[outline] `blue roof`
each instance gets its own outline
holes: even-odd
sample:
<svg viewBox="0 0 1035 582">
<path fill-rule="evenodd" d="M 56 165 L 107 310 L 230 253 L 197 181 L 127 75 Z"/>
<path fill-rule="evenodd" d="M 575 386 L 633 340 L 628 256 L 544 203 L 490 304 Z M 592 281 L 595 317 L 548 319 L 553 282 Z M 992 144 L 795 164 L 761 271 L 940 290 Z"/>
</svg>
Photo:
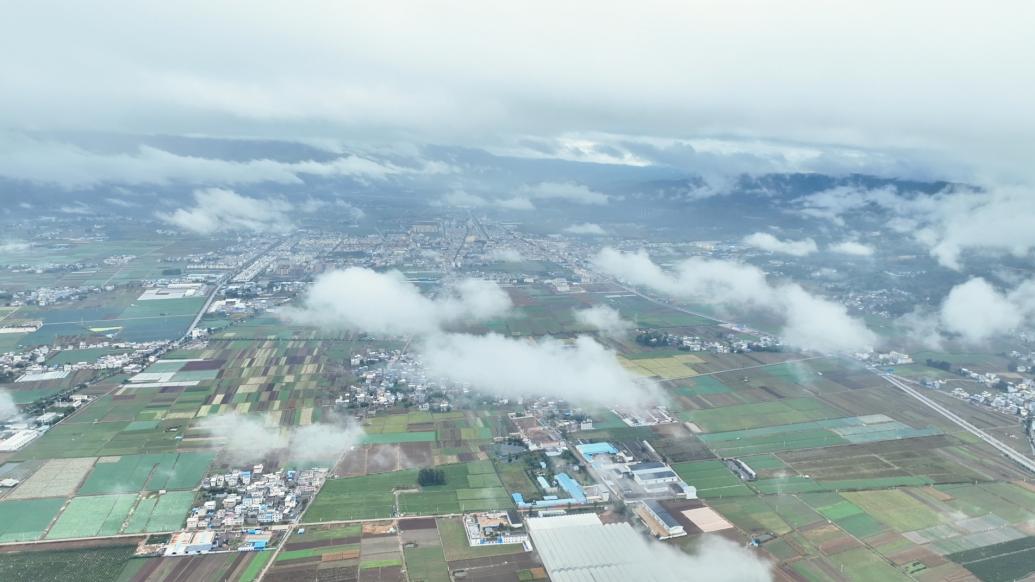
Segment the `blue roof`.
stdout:
<svg viewBox="0 0 1035 582">
<path fill-rule="evenodd" d="M 578 503 L 586 503 L 587 499 L 581 485 L 565 473 L 557 473 L 555 477 L 559 485 Z"/>
<path fill-rule="evenodd" d="M 597 454 L 617 454 L 618 450 L 611 444 L 607 442 L 600 442 L 598 443 L 592 443 L 577 445 L 576 448 L 582 455 L 588 459 Z"/>
</svg>

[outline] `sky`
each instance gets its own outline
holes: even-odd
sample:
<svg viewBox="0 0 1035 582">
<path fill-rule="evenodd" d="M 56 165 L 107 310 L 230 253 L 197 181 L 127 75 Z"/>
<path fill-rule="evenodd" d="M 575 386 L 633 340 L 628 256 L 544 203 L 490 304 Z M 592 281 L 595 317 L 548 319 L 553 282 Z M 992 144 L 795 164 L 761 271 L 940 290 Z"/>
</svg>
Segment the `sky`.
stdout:
<svg viewBox="0 0 1035 582">
<path fill-rule="evenodd" d="M 45 1 L 5 3 L 0 32 L 0 126 L 9 131 L 92 131 L 277 137 L 294 139 L 462 144 L 533 155 L 589 157 L 642 164 L 645 152 L 660 144 L 689 146 L 692 155 L 720 155 L 735 165 L 737 152 L 762 153 L 790 166 L 810 159 L 816 168 L 877 168 L 991 184 L 1030 182 L 1029 152 L 1035 149 L 1035 116 L 1026 114 L 1035 98 L 1035 46 L 1029 33 L 1035 6 L 1027 2 L 892 1 L 846 2 L 791 1 L 655 2 L 448 2 L 174 2 L 109 1 L 75 3 Z"/>
</svg>

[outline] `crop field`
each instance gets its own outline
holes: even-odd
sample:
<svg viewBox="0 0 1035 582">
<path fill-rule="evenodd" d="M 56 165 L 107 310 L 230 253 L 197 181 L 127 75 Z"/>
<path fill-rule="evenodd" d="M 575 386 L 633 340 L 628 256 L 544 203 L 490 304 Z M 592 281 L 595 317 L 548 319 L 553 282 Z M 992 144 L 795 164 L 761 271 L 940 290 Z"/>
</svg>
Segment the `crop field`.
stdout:
<svg viewBox="0 0 1035 582">
<path fill-rule="evenodd" d="M 733 431 L 703 434 L 698 437 L 720 456 L 739 456 L 788 450 L 807 449 L 846 444 L 857 444 L 938 435 L 942 432 L 934 427 L 912 428 L 885 415 L 872 415 L 863 417 L 848 417 L 799 423 L 795 423 Z"/>
<path fill-rule="evenodd" d="M 64 503 L 64 498 L 9 500 L 0 501 L 0 542 L 31 541 L 41 538 L 45 531 Z"/>
<path fill-rule="evenodd" d="M 47 533 L 47 539 L 71 538 L 114 535 L 119 533 L 123 528 L 123 524 L 137 500 L 136 494 L 123 494 L 121 495 L 109 495 L 78 497 L 73 498 Z"/>
<path fill-rule="evenodd" d="M 152 494 L 140 500 L 124 530 L 125 533 L 158 532 L 172 531 L 183 527 L 187 515 L 193 502 L 194 494 L 188 491 L 173 491 L 160 495 Z"/>
<path fill-rule="evenodd" d="M 329 480 L 311 505 L 305 516 L 306 521 L 316 522 L 354 519 L 391 518 L 396 510 L 396 495 L 393 490 L 412 490 L 398 493 L 398 509 L 402 514 L 423 515 L 494 509 L 507 509 L 513 506 L 509 493 L 504 489 L 491 461 L 476 461 L 468 463 L 436 467 L 445 472 L 446 485 L 418 487 L 416 469 Z"/>
<path fill-rule="evenodd" d="M 683 354 L 660 358 L 649 358 L 621 359 L 621 364 L 627 369 L 642 376 L 651 377 L 657 377 L 665 380 L 691 377 L 698 374 L 692 366 L 703 361 L 700 357 L 689 354 Z"/>
<path fill-rule="evenodd" d="M 699 427 L 705 432 L 720 432 L 775 425 L 797 423 L 843 416 L 841 412 L 818 400 L 809 398 L 789 398 L 776 401 L 728 406 L 717 408 L 691 411 L 686 413 L 687 419 Z"/>
<path fill-rule="evenodd" d="M 88 495 L 127 492 L 136 492 L 142 490 L 156 491 L 162 489 L 172 490 L 191 489 L 198 485 L 214 457 L 214 453 L 163 453 L 146 455 L 130 455 L 119 457 L 106 457 L 99 459 L 89 477 L 79 490 L 80 494 Z"/>
<path fill-rule="evenodd" d="M 131 561 L 123 571 L 119 579 L 128 582 L 175 582 L 185 580 L 231 580 L 235 582 L 254 582 L 261 570 L 272 556 L 272 552 L 238 552 L 166 558 L 135 559 Z"/>
<path fill-rule="evenodd" d="M 303 535 L 296 531 L 287 541 L 264 579 L 269 580 L 303 580 L 322 579 L 345 580 L 366 579 L 402 580 L 402 558 L 398 533 L 398 525 L 392 522 L 370 522 L 362 525 L 358 524 L 323 526 L 307 526 Z"/>
<path fill-rule="evenodd" d="M 47 461 L 29 477 L 25 479 L 8 495 L 6 499 L 21 499 L 51 497 L 67 497 L 75 494 L 80 484 L 90 471 L 95 461 L 93 457 L 70 459 L 53 459 Z"/>
<path fill-rule="evenodd" d="M 0 553 L 0 580 L 32 580 L 42 582 L 66 582 L 70 580 L 86 582 L 107 582 L 118 579 L 121 573 L 125 571 L 131 560 L 135 547 L 133 544 L 92 548 L 55 550 L 45 551 L 38 550 Z"/>
</svg>

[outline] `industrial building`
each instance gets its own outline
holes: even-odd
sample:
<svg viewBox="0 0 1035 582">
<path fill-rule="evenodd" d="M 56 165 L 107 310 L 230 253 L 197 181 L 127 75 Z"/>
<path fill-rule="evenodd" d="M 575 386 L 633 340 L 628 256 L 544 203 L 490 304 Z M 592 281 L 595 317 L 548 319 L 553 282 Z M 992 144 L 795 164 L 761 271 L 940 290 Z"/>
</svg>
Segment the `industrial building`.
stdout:
<svg viewBox="0 0 1035 582">
<path fill-rule="evenodd" d="M 195 532 L 181 532 L 173 534 L 165 549 L 164 556 L 170 556 L 195 555 L 209 552 L 213 549 L 215 538 L 215 532 L 211 531 L 199 531 Z"/>
<path fill-rule="evenodd" d="M 668 465 L 658 462 L 643 462 L 627 466 L 635 481 L 645 489 L 650 490 L 664 488 L 670 483 L 676 483 L 680 480 L 678 476 Z"/>
<path fill-rule="evenodd" d="M 534 544 L 552 581 L 561 582 L 633 581 L 640 582 L 674 582 L 687 580 L 687 573 L 675 571 L 658 561 L 656 550 L 648 539 L 639 534 L 630 524 L 624 522 L 605 525 L 594 512 L 550 517 L 527 518 L 527 525 Z"/>
<path fill-rule="evenodd" d="M 660 539 L 667 539 L 687 535 L 684 526 L 665 508 L 656 500 L 646 500 L 636 508 L 636 512 L 654 535 Z"/>
</svg>

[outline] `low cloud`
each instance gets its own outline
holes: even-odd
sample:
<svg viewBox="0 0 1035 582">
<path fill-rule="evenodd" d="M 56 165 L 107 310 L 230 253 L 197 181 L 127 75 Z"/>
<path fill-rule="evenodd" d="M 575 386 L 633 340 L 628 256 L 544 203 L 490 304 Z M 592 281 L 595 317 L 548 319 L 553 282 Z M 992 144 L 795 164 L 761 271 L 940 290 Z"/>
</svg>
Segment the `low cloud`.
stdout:
<svg viewBox="0 0 1035 582">
<path fill-rule="evenodd" d="M 283 428 L 277 425 L 269 426 L 263 417 L 241 415 L 233 413 L 204 417 L 198 425 L 200 429 L 221 440 L 224 453 L 233 461 L 239 463 L 248 463 L 261 460 L 271 455 L 282 455 L 290 461 L 314 461 L 332 463 L 343 454 L 360 443 L 364 434 L 362 428 L 353 422 L 339 423 L 320 423 L 297 427 Z"/>
<path fill-rule="evenodd" d="M 888 228 L 900 233 L 912 233 L 915 240 L 926 247 L 940 265 L 961 271 L 963 256 L 970 251 L 999 255 L 1007 254 L 1022 258 L 1030 256 L 1035 247 L 1035 205 L 1030 189 L 1012 187 L 991 187 L 981 190 L 960 187 L 950 188 L 934 194 L 900 192 L 893 187 L 870 189 L 854 187 L 839 187 L 799 198 L 796 202 L 802 214 L 829 220 L 840 226 L 845 225 L 844 215 L 861 210 L 878 210 L 892 215 L 885 221 Z"/>
<path fill-rule="evenodd" d="M 345 214 L 353 220 L 362 220 L 366 215 L 362 209 L 342 199 L 335 199 L 332 201 L 310 197 L 305 200 L 296 206 L 297 210 L 309 214 L 320 212 L 329 209 Z"/>
<path fill-rule="evenodd" d="M 506 292 L 494 283 L 476 279 L 467 279 L 447 285 L 439 296 L 432 298 L 425 295 L 399 271 L 380 273 L 369 269 L 353 267 L 320 275 L 304 297 L 301 307 L 282 310 L 282 315 L 290 321 L 314 326 L 352 329 L 390 335 L 429 334 L 437 332 L 444 327 L 469 321 L 480 321 L 504 315 L 512 305 Z"/>
<path fill-rule="evenodd" d="M 7 253 L 22 252 L 32 247 L 32 244 L 28 242 L 18 241 L 4 241 L 0 243 L 0 253 Z"/>
<path fill-rule="evenodd" d="M 486 255 L 486 259 L 490 261 L 494 261 L 512 263 L 524 261 L 524 259 L 520 252 L 515 249 L 505 248 L 496 248 Z"/>
<path fill-rule="evenodd" d="M 593 223 L 582 223 L 580 224 L 574 224 L 567 227 L 563 230 L 563 232 L 574 235 L 603 236 L 607 234 L 605 230 L 600 225 Z"/>
<path fill-rule="evenodd" d="M 661 394 L 652 382 L 636 376 L 621 365 L 614 353 L 587 336 L 580 336 L 571 344 L 550 338 L 544 338 L 536 342 L 529 339 L 512 339 L 496 334 L 481 336 L 461 334 L 443 334 L 428 339 L 420 349 L 429 373 L 457 382 L 470 384 L 480 391 L 509 398 L 545 396 L 564 399 L 578 405 L 610 407 L 618 405 L 637 408 L 660 400 Z"/>
<path fill-rule="evenodd" d="M 895 321 L 896 326 L 904 337 L 925 348 L 940 349 L 948 342 L 957 342 L 970 347 L 984 347 L 992 340 L 1035 328 L 1035 279 L 1024 281 L 1011 289 L 1000 289 L 980 277 L 975 277 L 952 288 L 936 309 L 921 307 Z"/>
<path fill-rule="evenodd" d="M 438 203 L 447 206 L 463 208 L 488 208 L 492 207 L 513 210 L 534 210 L 536 206 L 526 197 L 519 196 L 508 198 L 487 198 L 461 190 L 453 190 L 441 198 Z"/>
<path fill-rule="evenodd" d="M 205 235 L 231 231 L 247 231 L 259 233 L 274 233 L 283 234 L 291 231 L 294 227 L 288 214 L 292 209 L 292 205 L 282 200 L 253 198 L 241 195 L 231 190 L 215 188 L 194 191 L 195 206 L 178 209 L 171 213 L 160 212 L 156 214 L 159 219 L 190 232 Z"/>
<path fill-rule="evenodd" d="M 829 246 L 828 249 L 831 252 L 853 256 L 872 256 L 875 251 L 873 247 L 865 244 L 853 241 L 844 241 Z"/>
<path fill-rule="evenodd" d="M 607 205 L 611 199 L 608 195 L 592 190 L 586 186 L 575 182 L 542 182 L 536 185 L 524 186 L 519 192 L 534 199 L 550 199 L 585 205 Z"/>
<path fill-rule="evenodd" d="M 718 305 L 740 313 L 757 309 L 782 320 L 781 338 L 787 343 L 801 348 L 823 352 L 849 352 L 870 349 L 877 343 L 877 336 L 859 320 L 851 317 L 843 305 L 813 295 L 796 283 L 770 283 L 762 270 L 754 266 L 730 261 L 690 258 L 678 264 L 672 272 L 666 271 L 653 262 L 645 252 L 625 253 L 606 247 L 594 259 L 594 265 L 603 272 L 636 285 L 646 286 L 669 296 Z"/>
<path fill-rule="evenodd" d="M 242 185 L 259 183 L 302 184 L 306 175 L 329 177 L 350 177 L 361 180 L 385 180 L 392 176 L 407 174 L 442 174 L 452 172 L 456 169 L 441 163 L 415 160 L 413 166 L 404 166 L 355 155 L 346 155 L 327 161 L 284 162 L 268 159 L 237 161 L 181 155 L 149 146 L 141 146 L 133 152 L 99 153 L 68 143 L 38 140 L 20 135 L 7 134 L 8 147 L 0 148 L 0 176 L 38 183 L 54 184 L 66 188 L 89 188 L 104 184 L 145 185 L 192 184 Z"/>
<path fill-rule="evenodd" d="M 748 246 L 768 252 L 784 254 L 801 257 L 817 252 L 818 247 L 814 239 L 808 238 L 800 241 L 782 240 L 769 233 L 758 232 L 748 236 L 743 239 L 743 243 Z"/>
<path fill-rule="evenodd" d="M 599 331 L 603 334 L 610 337 L 623 337 L 633 328 L 633 324 L 623 319 L 618 311 L 606 305 L 598 305 L 589 308 L 574 311 L 576 322 L 582 325 Z"/>
<path fill-rule="evenodd" d="M 8 391 L 0 388 L 0 421 L 5 421 L 17 417 L 19 414 L 19 410 L 14 399 Z"/>
<path fill-rule="evenodd" d="M 968 281 L 953 288 L 942 303 L 939 314 L 942 325 L 946 331 L 971 344 L 981 344 L 997 336 L 1014 333 L 1032 324 L 1035 319 L 1035 279 L 1027 281 L 1008 291 L 1001 291 L 982 278 L 973 278 Z"/>
</svg>

